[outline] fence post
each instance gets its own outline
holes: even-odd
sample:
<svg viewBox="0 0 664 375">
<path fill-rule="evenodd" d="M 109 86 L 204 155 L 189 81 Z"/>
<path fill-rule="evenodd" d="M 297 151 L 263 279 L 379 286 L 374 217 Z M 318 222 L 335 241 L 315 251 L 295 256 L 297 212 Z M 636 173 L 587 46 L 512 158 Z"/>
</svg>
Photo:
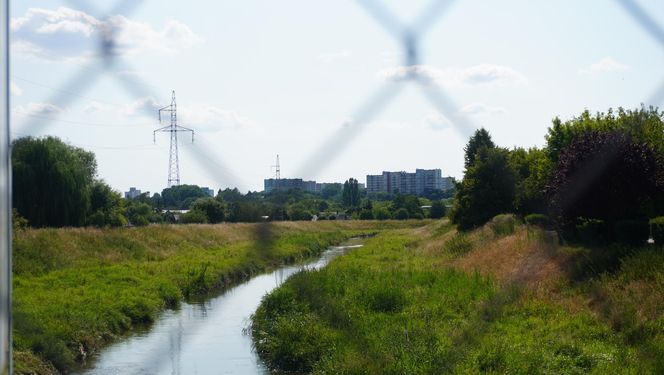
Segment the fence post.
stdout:
<svg viewBox="0 0 664 375">
<path fill-rule="evenodd" d="M 9 40 L 9 0 L 0 0 L 0 126 L 0 375 L 10 374 L 12 369 L 11 320 L 11 277 L 12 219 L 10 144 L 11 140 L 10 129 L 10 111 Z"/>
</svg>

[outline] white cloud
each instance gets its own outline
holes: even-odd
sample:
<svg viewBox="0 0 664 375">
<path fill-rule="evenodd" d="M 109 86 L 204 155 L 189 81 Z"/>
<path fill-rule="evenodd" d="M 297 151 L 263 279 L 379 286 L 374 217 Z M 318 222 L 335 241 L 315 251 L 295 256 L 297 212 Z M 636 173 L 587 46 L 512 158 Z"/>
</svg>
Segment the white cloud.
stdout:
<svg viewBox="0 0 664 375">
<path fill-rule="evenodd" d="M 178 113 L 184 126 L 192 127 L 196 130 L 205 131 L 218 131 L 226 129 L 237 129 L 250 126 L 251 122 L 247 117 L 243 116 L 235 111 L 218 107 L 213 105 L 205 104 L 195 104 L 193 105 L 184 105 L 178 108 Z"/>
<path fill-rule="evenodd" d="M 173 54 L 200 43 L 202 39 L 185 24 L 173 20 L 169 21 L 159 30 L 146 23 L 131 20 L 121 15 L 115 15 L 104 20 L 100 20 L 84 12 L 64 7 L 60 7 L 54 10 L 39 8 L 31 8 L 22 16 L 11 20 L 13 39 L 12 47 L 14 51 L 21 54 L 48 60 L 87 59 L 100 52 L 100 40 L 104 38 L 113 40 L 111 53 L 125 55 L 134 55 L 148 52 L 166 54 Z"/>
<path fill-rule="evenodd" d="M 599 60 L 599 61 L 584 68 L 579 69 L 579 73 L 585 75 L 591 75 L 596 74 L 607 73 L 624 70 L 628 69 L 629 67 L 609 57 L 606 57 Z"/>
<path fill-rule="evenodd" d="M 83 112 L 87 114 L 96 114 L 107 110 L 111 108 L 107 105 L 96 101 L 92 101 L 87 105 L 83 108 Z"/>
<path fill-rule="evenodd" d="M 45 116 L 51 116 L 58 115 L 64 112 L 62 108 L 50 103 L 30 103 L 25 106 L 20 106 L 16 107 L 16 111 L 22 114 L 30 115 Z"/>
<path fill-rule="evenodd" d="M 431 113 L 424 118 L 424 123 L 429 127 L 434 130 L 439 131 L 447 129 L 451 126 L 451 122 L 444 116 L 437 112 L 433 112 L 435 113 Z"/>
<path fill-rule="evenodd" d="M 459 112 L 466 115 L 499 115 L 507 113 L 506 109 L 499 107 L 493 107 L 480 103 L 472 103 L 462 107 Z"/>
<path fill-rule="evenodd" d="M 122 114 L 126 116 L 141 116 L 156 117 L 158 114 L 158 110 L 163 107 L 152 97 L 144 97 L 138 99 L 127 105 L 125 107 L 122 111 Z"/>
<path fill-rule="evenodd" d="M 218 131 L 226 129 L 237 129 L 251 125 L 249 119 L 232 110 L 221 108 L 213 105 L 202 103 L 196 104 L 182 104 L 178 105 L 178 124 L 183 126 L 192 128 L 197 131 Z M 156 120 L 159 109 L 167 104 L 161 104 L 151 97 L 143 97 L 125 106 L 121 113 L 125 116 L 129 117 L 136 116 L 141 116 Z M 109 106 L 96 102 L 92 102 L 83 110 L 87 113 L 112 110 Z M 170 120 L 169 113 L 162 113 L 162 125 L 168 124 Z"/>
<path fill-rule="evenodd" d="M 346 50 L 342 50 L 344 51 L 339 51 L 335 52 L 327 53 L 320 54 L 318 57 L 318 60 L 324 63 L 332 63 L 341 60 L 349 58 L 351 55 L 350 51 Z"/>
<path fill-rule="evenodd" d="M 384 69 L 377 74 L 380 79 L 388 81 L 399 82 L 418 79 L 425 83 L 447 86 L 477 86 L 481 85 L 486 86 L 516 84 L 526 84 L 527 80 L 524 75 L 512 68 L 505 66 L 490 64 L 481 64 L 465 68 L 453 68 L 441 69 L 428 65 L 401 66 Z"/>
<path fill-rule="evenodd" d="M 10 85 L 10 94 L 14 96 L 20 96 L 23 94 L 23 90 L 16 84 L 13 82 L 11 82 Z"/>
</svg>

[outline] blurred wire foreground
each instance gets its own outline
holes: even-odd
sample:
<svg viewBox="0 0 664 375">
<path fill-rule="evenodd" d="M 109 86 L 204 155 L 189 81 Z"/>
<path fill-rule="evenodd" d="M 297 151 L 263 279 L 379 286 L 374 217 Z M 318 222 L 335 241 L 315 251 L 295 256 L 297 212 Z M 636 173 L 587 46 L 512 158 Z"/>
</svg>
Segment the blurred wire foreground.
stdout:
<svg viewBox="0 0 664 375">
<path fill-rule="evenodd" d="M 12 226 L 11 219 L 11 175 L 10 150 L 9 108 L 9 0 L 0 0 L 0 120 L 0 262 L 0 375 L 11 374 L 11 246 L 12 242 L 11 237 Z"/>
</svg>

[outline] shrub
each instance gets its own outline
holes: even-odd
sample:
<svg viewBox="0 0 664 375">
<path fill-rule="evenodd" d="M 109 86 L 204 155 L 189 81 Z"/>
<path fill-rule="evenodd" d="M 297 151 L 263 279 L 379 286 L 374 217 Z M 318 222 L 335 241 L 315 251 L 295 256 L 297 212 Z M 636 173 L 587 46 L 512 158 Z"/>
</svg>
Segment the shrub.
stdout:
<svg viewBox="0 0 664 375">
<path fill-rule="evenodd" d="M 664 215 L 650 220 L 651 229 L 653 238 L 656 244 L 660 245 L 664 245 Z"/>
<path fill-rule="evenodd" d="M 359 217 L 360 220 L 372 220 L 374 219 L 374 215 L 372 211 L 367 209 L 365 209 L 360 212 Z"/>
<path fill-rule="evenodd" d="M 603 220 L 579 218 L 576 228 L 576 233 L 579 241 L 584 244 L 591 245 L 597 245 L 607 243 L 606 226 Z"/>
<path fill-rule="evenodd" d="M 395 212 L 394 217 L 395 219 L 400 220 L 407 220 L 409 217 L 408 211 L 404 208 L 401 208 Z"/>
<path fill-rule="evenodd" d="M 516 220 L 513 214 L 502 214 L 496 216 L 490 221 L 489 226 L 493 233 L 497 236 L 503 236 L 513 234 L 515 230 Z"/>
<path fill-rule="evenodd" d="M 391 217 L 389 211 L 385 208 L 378 208 L 376 209 L 375 210 L 375 215 L 374 215 L 377 220 L 389 220 Z"/>
<path fill-rule="evenodd" d="M 623 220 L 616 222 L 614 229 L 615 237 L 616 241 L 620 243 L 632 245 L 642 245 L 646 243 L 649 235 L 648 219 L 631 219 L 629 220 Z"/>
<path fill-rule="evenodd" d="M 541 214 L 530 214 L 526 216 L 525 215 L 524 221 L 525 219 L 526 224 L 543 228 L 549 228 L 551 223 L 550 219 L 547 215 Z"/>
<path fill-rule="evenodd" d="M 179 221 L 184 224 L 192 224 L 196 223 L 200 224 L 208 222 L 207 221 L 207 217 L 205 213 L 201 211 L 196 210 L 192 210 L 188 212 L 181 215 Z"/>
<path fill-rule="evenodd" d="M 467 235 L 462 233 L 458 233 L 445 243 L 443 248 L 445 252 L 448 252 L 455 255 L 462 255 L 472 250 L 473 246 L 469 239 Z"/>
<path fill-rule="evenodd" d="M 446 208 L 443 202 L 441 201 L 434 201 L 432 204 L 430 211 L 430 218 L 435 219 L 443 218 L 446 214 Z"/>
</svg>

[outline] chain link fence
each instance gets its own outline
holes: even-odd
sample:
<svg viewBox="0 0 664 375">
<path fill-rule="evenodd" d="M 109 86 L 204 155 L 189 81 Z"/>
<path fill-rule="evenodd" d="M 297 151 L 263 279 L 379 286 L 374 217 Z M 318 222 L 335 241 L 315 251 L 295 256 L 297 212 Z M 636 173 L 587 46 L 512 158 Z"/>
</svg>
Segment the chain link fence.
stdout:
<svg viewBox="0 0 664 375">
<path fill-rule="evenodd" d="M 398 43 L 403 53 L 406 77 L 398 82 L 385 83 L 364 100 L 350 116 L 351 120 L 338 129 L 334 135 L 322 141 L 313 154 L 305 158 L 306 162 L 296 174 L 308 176 L 329 166 L 351 143 L 371 120 L 383 112 L 391 103 L 395 101 L 405 85 L 414 85 L 418 90 L 452 125 L 463 138 L 468 138 L 477 127 L 469 117 L 463 115 L 453 98 L 437 84 L 429 79 L 417 68 L 424 64 L 421 44 L 431 27 L 438 23 L 454 2 L 450 0 L 432 0 L 422 10 L 412 23 L 403 22 L 392 10 L 379 0 L 357 0 L 358 5 L 373 18 L 378 25 Z M 0 96 L 0 156 L 0 259 L 0 368 L 0 375 L 10 372 L 11 330 L 10 296 L 11 284 L 11 197 L 9 95 L 10 90 L 9 61 L 9 29 L 10 25 L 9 0 L 0 0 L 0 42 L 2 49 L 0 60 L 1 85 Z M 116 72 L 131 70 L 131 64 L 118 52 L 116 38 L 120 31 L 110 22 L 104 22 L 104 26 L 96 35 L 97 54 L 95 58 L 83 66 L 49 97 L 45 100 L 61 108 L 72 105 L 102 77 L 107 76 L 116 81 L 131 98 L 161 97 L 149 89 L 153 86 L 138 77 L 119 74 Z M 197 145 L 191 149 L 198 165 L 215 181 L 221 181 L 228 186 L 241 186 L 237 173 L 225 162 L 213 154 L 209 145 L 197 139 Z M 624 9 L 626 18 L 616 22 L 634 22 L 642 28 L 644 38 L 652 38 L 664 49 L 664 30 L 657 19 L 650 15 L 636 0 L 614 0 Z M 117 14 L 129 16 L 144 2 L 139 0 L 119 0 L 102 9 L 97 2 L 78 0 L 69 0 L 69 5 L 105 21 Z M 256 226 L 255 239 L 257 247 L 271 246 L 273 240 L 269 222 Z M 31 117 L 22 129 L 25 134 L 35 134 L 48 127 L 51 119 L 42 117 Z M 664 101 L 664 73 L 661 84 L 655 91 L 644 95 L 644 104 L 659 105 Z M 152 358 L 160 358 L 159 352 Z"/>
</svg>

